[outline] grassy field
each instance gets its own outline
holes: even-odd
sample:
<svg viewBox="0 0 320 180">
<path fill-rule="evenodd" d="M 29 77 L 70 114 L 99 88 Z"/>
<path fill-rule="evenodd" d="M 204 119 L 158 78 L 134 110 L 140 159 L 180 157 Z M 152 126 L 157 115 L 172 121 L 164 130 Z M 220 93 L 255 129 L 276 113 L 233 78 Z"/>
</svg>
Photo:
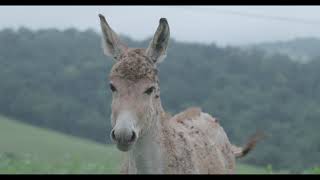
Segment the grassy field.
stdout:
<svg viewBox="0 0 320 180">
<path fill-rule="evenodd" d="M 19 123 L 0 116 L 0 173 L 115 173 L 118 171 L 120 158 L 120 154 L 114 147 L 100 144 L 69 136 L 64 135 L 51 131 Z"/>
<path fill-rule="evenodd" d="M 121 155 L 114 146 L 100 144 L 70 136 L 60 134 L 49 130 L 38 128 L 20 123 L 0 116 L 0 174 L 3 173 L 31 173 L 44 174 L 48 173 L 71 174 L 101 174 L 116 173 L 118 172 L 121 159 Z M 270 172 L 265 168 L 260 168 L 243 164 L 237 165 L 237 173 L 242 174 L 266 174 Z"/>
</svg>

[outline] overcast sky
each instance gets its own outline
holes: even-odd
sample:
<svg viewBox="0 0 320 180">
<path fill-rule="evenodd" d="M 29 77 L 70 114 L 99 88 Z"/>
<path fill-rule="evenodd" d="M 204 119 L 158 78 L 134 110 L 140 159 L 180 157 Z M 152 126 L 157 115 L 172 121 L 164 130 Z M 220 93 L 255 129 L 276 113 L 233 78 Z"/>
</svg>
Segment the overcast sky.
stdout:
<svg viewBox="0 0 320 180">
<path fill-rule="evenodd" d="M 236 45 L 252 43 L 257 43 L 265 41 L 287 40 L 299 37 L 320 37 L 320 6 L 0 6 L 0 29 L 11 27 L 15 28 L 23 26 L 33 29 L 47 28 L 54 27 L 60 29 L 65 29 L 70 27 L 74 27 L 81 30 L 92 29 L 100 33 L 98 13 L 102 13 L 107 19 L 112 28 L 118 33 L 127 35 L 134 39 L 139 40 L 152 36 L 156 29 L 160 18 L 163 17 L 167 18 L 171 29 L 171 37 L 179 41 L 197 42 L 206 43 L 216 43 L 220 45 L 224 45 L 229 44 Z"/>
</svg>

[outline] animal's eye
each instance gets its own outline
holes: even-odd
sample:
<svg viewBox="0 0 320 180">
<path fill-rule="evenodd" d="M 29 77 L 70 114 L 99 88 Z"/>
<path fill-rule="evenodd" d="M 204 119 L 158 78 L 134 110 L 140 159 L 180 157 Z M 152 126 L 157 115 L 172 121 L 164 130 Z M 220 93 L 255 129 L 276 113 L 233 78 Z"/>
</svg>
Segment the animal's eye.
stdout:
<svg viewBox="0 0 320 180">
<path fill-rule="evenodd" d="M 112 83 L 108 84 L 110 85 L 110 88 L 113 93 L 114 91 L 115 93 L 116 89 Z"/>
<path fill-rule="evenodd" d="M 155 89 L 155 87 L 151 87 L 147 89 L 144 93 L 150 95 Z"/>
</svg>

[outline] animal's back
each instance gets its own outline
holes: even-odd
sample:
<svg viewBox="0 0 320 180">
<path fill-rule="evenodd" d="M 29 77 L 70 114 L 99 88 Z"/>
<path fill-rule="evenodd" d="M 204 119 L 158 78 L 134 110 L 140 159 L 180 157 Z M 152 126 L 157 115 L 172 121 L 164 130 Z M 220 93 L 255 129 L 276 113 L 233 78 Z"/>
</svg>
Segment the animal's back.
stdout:
<svg viewBox="0 0 320 180">
<path fill-rule="evenodd" d="M 208 114 L 201 112 L 201 108 L 190 108 L 176 115 L 169 119 L 167 123 L 168 127 L 167 136 L 171 136 L 168 140 L 171 147 L 171 152 L 168 158 L 169 161 L 167 169 L 168 173 L 183 173 L 219 174 L 219 173 L 223 174 L 234 173 L 235 165 L 235 156 L 232 150 L 232 146 L 223 128 L 219 124 L 217 120 Z"/>
</svg>

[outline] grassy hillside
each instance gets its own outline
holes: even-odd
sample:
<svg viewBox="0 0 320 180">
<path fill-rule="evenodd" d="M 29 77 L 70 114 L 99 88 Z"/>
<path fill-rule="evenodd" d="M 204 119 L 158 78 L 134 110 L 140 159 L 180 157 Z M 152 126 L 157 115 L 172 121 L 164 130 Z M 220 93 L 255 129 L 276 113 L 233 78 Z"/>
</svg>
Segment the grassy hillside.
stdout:
<svg viewBox="0 0 320 180">
<path fill-rule="evenodd" d="M 111 146 L 103 145 L 73 137 L 64 135 L 54 132 L 19 123 L 0 116 L 0 173 L 115 173 L 118 171 L 120 156 L 119 152 Z"/>
<path fill-rule="evenodd" d="M 0 116 L 0 173 L 117 173 L 119 169 L 119 163 L 121 159 L 120 154 L 113 146 L 103 145 L 77 138 L 60 134 L 52 131 L 38 128 L 20 123 Z M 245 165 L 238 165 L 237 173 L 245 174 L 251 174 L 268 173 L 266 169 Z"/>
</svg>

